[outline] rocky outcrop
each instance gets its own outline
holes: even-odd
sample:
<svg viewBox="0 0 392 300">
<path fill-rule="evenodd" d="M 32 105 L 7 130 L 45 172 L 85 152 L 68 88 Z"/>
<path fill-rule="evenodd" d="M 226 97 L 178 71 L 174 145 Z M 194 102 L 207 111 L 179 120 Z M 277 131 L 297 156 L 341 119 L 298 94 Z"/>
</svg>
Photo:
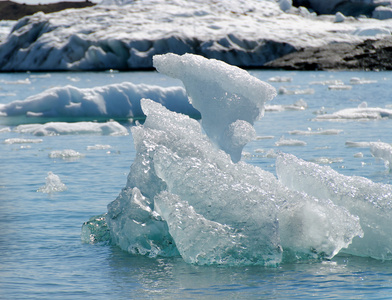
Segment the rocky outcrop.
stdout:
<svg viewBox="0 0 392 300">
<path fill-rule="evenodd" d="M 32 5 L 22 4 L 11 1 L 0 1 L 0 20 L 17 20 L 27 15 L 32 15 L 37 12 L 41 11 L 45 13 L 50 13 L 60 11 L 65 9 L 74 8 L 82 8 L 90 6 L 94 6 L 96 4 L 87 0 L 85 1 L 75 2 L 67 1 L 55 3 L 48 4 L 42 5 L 44 4 Z"/>
<path fill-rule="evenodd" d="M 355 44 L 341 43 L 330 44 L 325 46 L 312 48 L 306 48 L 289 54 L 268 63 L 263 67 L 267 68 L 293 70 L 378 70 L 392 70 L 392 36 L 378 40 L 366 40 L 363 42 Z"/>
</svg>

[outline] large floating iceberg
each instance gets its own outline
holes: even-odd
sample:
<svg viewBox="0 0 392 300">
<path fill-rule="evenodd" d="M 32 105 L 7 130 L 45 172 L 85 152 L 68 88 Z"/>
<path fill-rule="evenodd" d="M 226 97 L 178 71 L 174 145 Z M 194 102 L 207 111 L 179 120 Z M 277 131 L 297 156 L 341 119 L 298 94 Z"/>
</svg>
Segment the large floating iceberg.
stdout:
<svg viewBox="0 0 392 300">
<path fill-rule="evenodd" d="M 221 147 L 209 130 L 214 124 L 203 122 L 204 132 L 199 122 L 185 115 L 170 111 L 158 103 L 144 98 L 140 104 L 146 117 L 145 123 L 131 128 L 137 153 L 128 176 L 127 184 L 116 199 L 108 205 L 108 213 L 91 219 L 82 226 L 82 241 L 92 242 L 109 240 L 129 253 L 147 255 L 151 257 L 181 255 L 185 261 L 196 264 L 261 265 L 275 266 L 280 263 L 300 259 L 317 259 L 330 258 L 349 246 L 353 240 L 363 234 L 359 218 L 343 205 L 333 203 L 331 199 L 308 194 L 290 189 L 271 173 L 241 161 L 237 162 L 231 151 L 239 149 L 235 139 L 228 139 L 228 143 Z M 240 120 L 258 117 L 260 110 L 256 113 L 245 110 L 240 105 L 254 98 L 248 96 L 256 92 L 261 96 L 259 102 L 260 107 L 277 93 L 272 87 L 246 74 L 241 70 L 223 63 L 192 55 L 170 55 L 156 57 L 157 68 L 172 76 L 182 78 L 189 95 L 201 111 L 202 121 L 211 101 L 225 109 L 224 113 L 216 116 L 215 123 L 224 128 Z M 210 70 L 210 83 L 206 84 L 204 77 Z M 204 91 L 205 100 L 199 99 L 200 91 Z M 245 136 L 252 125 L 247 122 Z M 242 111 L 243 115 L 239 116 L 237 111 Z M 245 86 L 250 90 L 245 93 Z M 238 86 L 232 83 L 237 80 Z"/>
<path fill-rule="evenodd" d="M 389 35 L 392 30 L 392 20 L 379 20 L 363 18 L 359 20 L 352 18 L 336 24 L 334 15 L 318 17 L 304 9 L 288 9 L 288 13 L 284 12 L 275 0 L 234 0 L 221 2 L 192 0 L 146 0 L 142 1 L 129 1 L 124 6 L 102 5 L 81 9 L 67 10 L 49 14 L 38 13 L 19 20 L 7 38 L 0 46 L 0 71 L 25 70 L 90 70 L 152 68 L 152 56 L 172 52 L 179 54 L 192 53 L 222 60 L 231 64 L 249 67 L 262 65 L 297 49 L 311 46 L 316 47 L 335 42 L 359 42 L 379 34 Z"/>
<path fill-rule="evenodd" d="M 0 104 L 0 116 L 13 117 L 22 117 L 25 119 L 20 122 L 28 122 L 47 119 L 66 120 L 108 120 L 112 119 L 125 121 L 130 118 L 137 119 L 145 117 L 140 106 L 140 100 L 143 98 L 151 98 L 167 107 L 168 109 L 195 117 L 200 117 L 200 113 L 189 104 L 185 91 L 182 87 L 163 87 L 141 84 L 136 85 L 128 82 L 109 85 L 99 87 L 82 89 L 71 86 L 59 87 L 49 89 L 43 92 L 29 97 L 24 100 L 17 100 L 7 104 Z"/>
</svg>

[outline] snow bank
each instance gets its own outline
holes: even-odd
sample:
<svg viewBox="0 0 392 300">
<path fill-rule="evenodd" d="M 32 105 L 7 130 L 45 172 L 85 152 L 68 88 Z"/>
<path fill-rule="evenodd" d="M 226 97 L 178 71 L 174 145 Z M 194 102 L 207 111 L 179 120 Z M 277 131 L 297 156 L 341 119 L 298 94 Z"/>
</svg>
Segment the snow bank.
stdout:
<svg viewBox="0 0 392 300">
<path fill-rule="evenodd" d="M 107 120 L 111 119 L 122 120 L 126 120 L 130 118 L 145 118 L 140 106 L 140 99 L 145 98 L 151 98 L 172 110 L 193 116 L 198 118 L 199 114 L 189 103 L 185 91 L 182 87 L 163 87 L 141 84 L 137 85 L 127 82 L 109 85 L 99 87 L 82 89 L 71 86 L 59 87 L 49 89 L 41 93 L 31 96 L 24 100 L 18 100 L 4 105 L 0 105 L 0 115 L 11 117 L 23 116 L 31 119 L 42 118 L 49 118 L 63 120 L 71 119 L 92 120 Z"/>
<path fill-rule="evenodd" d="M 73 134 L 88 134 L 111 135 L 128 135 L 129 133 L 127 129 L 119 123 L 114 121 L 104 123 L 86 122 L 67 123 L 65 122 L 51 122 L 43 124 L 31 124 L 19 125 L 13 130 L 20 133 L 29 133 L 38 136 L 66 135 Z"/>
<path fill-rule="evenodd" d="M 124 6 L 112 6 L 99 5 L 83 9 L 62 11 L 50 14 L 39 13 L 19 20 L 10 35 L 0 46 L 0 71 L 21 70 L 90 70 L 152 68 L 152 55 L 171 52 L 179 54 L 194 53 L 228 62 L 233 65 L 248 66 L 260 66 L 297 49 L 311 46 L 316 47 L 335 42 L 358 42 L 378 34 L 390 34 L 392 27 L 392 20 L 354 19 L 339 23 L 334 23 L 334 18 L 317 17 L 301 10 L 285 13 L 275 0 L 257 1 L 234 0 L 217 3 L 213 1 L 183 0 L 170 1 L 162 0 L 147 0 L 143 1 L 129 1 Z M 291 1 L 283 1 L 287 5 Z"/>
<path fill-rule="evenodd" d="M 333 170 L 328 166 L 320 166 L 314 163 L 304 161 L 289 154 L 282 154 L 277 158 L 276 165 L 276 169 L 279 180 L 291 189 L 297 191 L 306 193 L 320 199 L 330 199 L 334 204 L 347 208 L 354 215 L 358 216 L 364 234 L 362 238 L 354 238 L 352 244 L 343 252 L 361 256 L 367 256 L 379 259 L 392 259 L 392 238 L 390 234 L 390 229 L 392 225 L 392 219 L 390 218 L 392 211 L 392 186 L 385 184 L 375 183 L 368 179 L 362 177 L 350 176 L 344 176 Z"/>
</svg>

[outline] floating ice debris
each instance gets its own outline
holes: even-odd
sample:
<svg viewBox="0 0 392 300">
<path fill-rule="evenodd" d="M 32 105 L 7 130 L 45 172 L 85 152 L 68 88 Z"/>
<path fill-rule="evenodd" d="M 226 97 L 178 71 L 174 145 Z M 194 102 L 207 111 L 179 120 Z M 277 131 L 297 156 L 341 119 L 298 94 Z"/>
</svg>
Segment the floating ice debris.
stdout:
<svg viewBox="0 0 392 300">
<path fill-rule="evenodd" d="M 357 84 L 368 84 L 377 83 L 377 80 L 371 80 L 363 79 L 356 77 L 354 77 L 350 79 L 350 84 L 356 85 Z"/>
<path fill-rule="evenodd" d="M 285 88 L 287 87 L 280 87 L 278 91 L 279 94 L 282 95 L 310 95 L 315 93 L 314 89 L 294 89 L 296 90 Z"/>
<path fill-rule="evenodd" d="M 359 121 L 372 120 L 380 120 L 386 118 L 392 118 L 392 110 L 390 109 L 374 107 L 368 107 L 363 103 L 361 103 L 358 108 L 347 108 L 336 112 L 332 114 L 327 114 L 319 115 L 313 120 L 325 120 L 334 121 L 355 120 Z"/>
<path fill-rule="evenodd" d="M 329 85 L 328 88 L 330 90 L 351 90 L 352 88 L 352 86 L 350 85 L 344 85 L 338 84 L 336 85 Z"/>
<path fill-rule="evenodd" d="M 81 158 L 85 156 L 84 155 L 74 150 L 70 149 L 65 149 L 67 150 L 55 150 L 50 152 L 49 157 L 52 158 L 60 158 L 66 160 L 76 160 Z"/>
<path fill-rule="evenodd" d="M 21 133 L 29 133 L 38 136 L 68 135 L 71 134 L 95 134 L 104 135 L 121 136 L 129 134 L 128 130 L 122 125 L 114 121 L 102 123 L 90 122 L 78 122 L 74 123 L 58 122 L 51 122 L 44 124 L 28 124 L 20 125 L 15 128 L 15 131 Z"/>
<path fill-rule="evenodd" d="M 280 76 L 276 76 L 269 78 L 268 81 L 271 82 L 292 82 L 293 78 L 292 77 Z"/>
<path fill-rule="evenodd" d="M 318 157 L 311 160 L 311 161 L 318 164 L 326 164 L 339 163 L 343 162 L 343 159 L 341 158 L 336 158 L 322 157 Z"/>
<path fill-rule="evenodd" d="M 339 134 L 344 131 L 343 130 L 335 129 L 320 130 L 312 131 L 311 129 L 309 130 L 304 131 L 302 130 L 297 130 L 289 131 L 289 134 L 294 135 L 335 135 Z"/>
<path fill-rule="evenodd" d="M 51 74 L 49 73 L 45 74 L 31 74 L 29 77 L 34 79 L 39 78 L 39 79 L 46 78 L 51 78 Z"/>
<path fill-rule="evenodd" d="M 9 139 L 5 139 L 4 142 L 6 144 L 14 144 L 31 143 L 41 143 L 44 141 L 41 139 L 35 139 L 17 138 L 7 138 Z"/>
<path fill-rule="evenodd" d="M 348 141 L 344 144 L 348 147 L 365 148 L 369 148 L 370 146 L 370 142 L 356 142 Z"/>
<path fill-rule="evenodd" d="M 59 176 L 50 171 L 49 173 L 48 171 L 48 175 L 46 178 L 46 185 L 38 189 L 37 192 L 47 193 L 50 194 L 56 192 L 61 192 L 66 190 L 67 188 L 65 184 L 60 180 Z"/>
<path fill-rule="evenodd" d="M 331 86 L 336 85 L 344 85 L 344 82 L 340 80 L 335 79 L 333 80 L 317 81 L 310 82 L 309 84 L 312 85 L 329 85 L 327 86 L 333 85 Z"/>
<path fill-rule="evenodd" d="M 271 139 L 276 138 L 273 136 L 258 136 L 257 135 L 256 140 Z"/>
<path fill-rule="evenodd" d="M 182 56 L 171 54 L 154 56 L 153 60 L 154 66 L 158 71 L 171 77 L 181 79 L 187 91 L 191 103 L 202 115 L 202 125 L 208 136 L 213 141 L 221 148 L 231 155 L 233 161 L 238 161 L 241 157 L 242 147 L 255 137 L 253 123 L 263 115 L 265 102 L 272 100 L 277 95 L 274 87 L 252 76 L 244 70 L 217 60 L 204 58 L 200 56 L 188 54 Z"/>
<path fill-rule="evenodd" d="M 359 153 L 356 153 L 352 156 L 355 158 L 363 158 L 363 156 L 364 156 L 362 152 L 357 152 Z"/>
<path fill-rule="evenodd" d="M 182 87 L 163 87 L 141 84 L 138 85 L 125 82 L 124 83 L 108 85 L 99 87 L 82 89 L 71 86 L 59 87 L 49 89 L 43 92 L 29 97 L 24 100 L 17 100 L 7 104 L 0 105 L 0 115 L 11 117 L 12 116 L 21 116 L 41 118 L 58 118 L 59 120 L 68 118 L 73 120 L 77 118 L 84 121 L 97 119 L 102 120 L 117 119 L 122 120 L 130 118 L 145 118 L 140 107 L 140 99 L 145 98 L 151 98 L 172 110 L 196 117 L 200 117 L 200 113 L 189 104 L 185 91 Z"/>
<path fill-rule="evenodd" d="M 11 132 L 11 131 L 10 127 L 3 127 L 5 128 L 0 128 L 0 133 L 2 133 Z"/>
<path fill-rule="evenodd" d="M 347 208 L 352 214 L 358 216 L 364 234 L 362 238 L 354 238 L 352 244 L 346 249 L 341 250 L 347 253 L 362 256 L 367 256 L 379 259 L 392 259 L 392 238 L 390 232 L 390 228 L 392 228 L 392 185 L 375 183 L 368 179 L 362 177 L 352 176 L 344 176 L 335 171 L 328 166 L 320 166 L 314 163 L 304 161 L 289 154 L 281 154 L 276 161 L 276 169 L 279 180 L 293 190 L 303 192 L 321 199 L 329 199 L 337 205 Z"/>
<path fill-rule="evenodd" d="M 275 146 L 281 147 L 282 146 L 306 146 L 307 144 L 306 142 L 294 139 L 286 139 L 283 137 L 281 137 L 276 143 L 275 141 Z"/>
<path fill-rule="evenodd" d="M 87 148 L 85 149 L 90 150 L 104 150 L 111 149 L 111 145 L 107 145 L 98 144 L 91 146 L 87 146 Z"/>
<path fill-rule="evenodd" d="M 392 169 L 392 148 L 391 144 L 386 143 L 382 142 L 371 142 L 370 145 L 370 150 L 372 155 L 377 158 L 381 158 L 384 161 L 387 168 Z"/>
<path fill-rule="evenodd" d="M 292 110 L 293 111 L 305 110 L 307 107 L 307 103 L 302 99 L 300 99 L 293 104 L 291 105 L 266 105 L 265 107 L 265 111 L 273 112 L 288 111 Z"/>
<path fill-rule="evenodd" d="M 9 85 L 13 84 L 17 85 L 22 84 L 31 84 L 31 80 L 30 82 L 29 78 L 27 78 L 23 80 L 10 81 L 6 80 L 0 80 L 1 85 L 2 84 Z"/>
</svg>

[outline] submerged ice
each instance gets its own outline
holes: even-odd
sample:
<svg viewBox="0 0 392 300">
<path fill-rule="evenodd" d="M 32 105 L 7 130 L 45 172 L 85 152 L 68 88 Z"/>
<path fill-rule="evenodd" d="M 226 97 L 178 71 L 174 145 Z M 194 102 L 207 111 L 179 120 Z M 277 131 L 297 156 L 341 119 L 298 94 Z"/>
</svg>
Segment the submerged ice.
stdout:
<svg viewBox="0 0 392 300">
<path fill-rule="evenodd" d="M 252 77 L 243 70 L 215 60 L 210 60 L 189 54 L 181 56 L 170 54 L 153 58 L 158 70 L 166 74 L 183 80 L 190 102 L 201 112 L 202 122 L 169 110 L 155 101 L 147 99 L 141 100 L 141 108 L 146 116 L 144 123 L 131 128 L 137 154 L 131 166 L 126 185 L 115 200 L 109 204 L 107 213 L 91 219 L 82 226 L 82 240 L 89 243 L 108 240 L 128 252 L 152 257 L 180 255 L 187 262 L 197 264 L 260 265 L 274 266 L 280 263 L 294 260 L 331 258 L 339 252 L 390 259 L 389 237 L 385 234 L 390 226 L 387 216 L 390 209 L 391 186 L 387 185 L 377 185 L 369 180 L 347 177 L 313 164 L 297 168 L 298 158 L 280 153 L 277 159 L 277 176 L 258 167 L 239 160 L 242 147 L 255 136 L 252 124 L 262 114 L 265 102 L 272 99 L 277 93 L 271 86 Z M 336 185 L 328 186 L 332 179 L 336 179 Z M 382 238 L 382 245 L 373 243 Z M 234 135 L 228 135 L 232 127 Z"/>
</svg>

